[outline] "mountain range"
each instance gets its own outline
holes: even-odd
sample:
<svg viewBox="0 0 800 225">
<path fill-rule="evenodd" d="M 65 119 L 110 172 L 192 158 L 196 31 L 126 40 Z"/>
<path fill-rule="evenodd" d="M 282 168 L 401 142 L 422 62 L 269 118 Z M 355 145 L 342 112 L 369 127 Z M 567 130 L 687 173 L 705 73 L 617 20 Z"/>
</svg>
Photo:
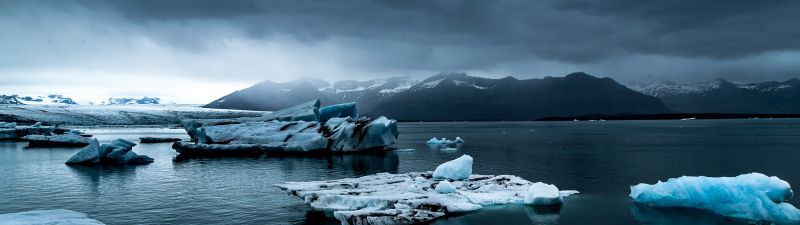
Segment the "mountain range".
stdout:
<svg viewBox="0 0 800 225">
<path fill-rule="evenodd" d="M 784 114 L 800 113 L 800 80 L 795 78 L 781 82 L 775 81 L 748 83 L 735 83 L 721 79 L 697 83 L 679 83 L 667 81 L 658 81 L 646 83 L 639 83 L 629 84 L 629 87 L 642 93 L 660 98 L 671 111 L 683 113 L 761 113 Z"/>
<path fill-rule="evenodd" d="M 0 95 L 0 104 L 36 105 L 56 104 L 69 105 L 78 105 L 78 102 L 69 97 L 65 97 L 64 95 L 56 94 L 52 94 L 44 96 L 36 96 L 4 95 Z M 102 101 L 99 105 L 108 105 L 131 104 L 160 104 L 160 98 L 154 97 L 131 98 L 121 97 L 111 97 L 106 101 Z M 89 105 L 95 105 L 91 101 Z"/>
<path fill-rule="evenodd" d="M 442 73 L 420 81 L 405 77 L 399 77 L 362 81 L 341 81 L 331 84 L 321 80 L 308 78 L 282 83 L 264 81 L 248 88 L 231 93 L 206 105 L 211 108 L 258 110 L 277 110 L 315 99 L 321 99 L 326 105 L 347 102 L 358 102 L 358 111 L 367 116 L 382 115 L 404 121 L 502 120 L 533 120 L 541 117 L 570 115 L 631 113 L 640 114 L 669 112 L 664 104 L 657 98 L 634 91 L 609 78 L 599 78 L 583 73 L 574 73 L 561 77 L 548 77 L 540 79 L 518 79 L 511 77 L 496 79 L 469 76 L 463 73 Z"/>
</svg>

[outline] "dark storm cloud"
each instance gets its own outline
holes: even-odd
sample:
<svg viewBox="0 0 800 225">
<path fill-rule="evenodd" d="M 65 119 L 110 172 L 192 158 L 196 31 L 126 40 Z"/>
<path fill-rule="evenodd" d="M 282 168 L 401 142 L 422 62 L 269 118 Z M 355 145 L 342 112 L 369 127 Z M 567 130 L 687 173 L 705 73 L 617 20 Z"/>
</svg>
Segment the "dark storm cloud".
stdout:
<svg viewBox="0 0 800 225">
<path fill-rule="evenodd" d="M 688 57 L 737 58 L 772 51 L 797 50 L 800 46 L 800 29 L 797 25 L 800 2 L 795 1 L 621 1 L 331 1 L 112 1 L 109 7 L 123 14 L 132 21 L 142 23 L 171 21 L 222 20 L 241 27 L 254 37 L 262 37 L 277 33 L 285 33 L 301 40 L 312 41 L 336 36 L 355 37 L 361 39 L 403 41 L 432 46 L 498 48 L 515 56 L 534 55 L 543 58 L 577 63 L 600 60 L 622 54 L 649 54 Z M 97 7 L 97 1 L 85 1 L 86 7 Z"/>
<path fill-rule="evenodd" d="M 363 79 L 379 76 L 411 75 L 422 76 L 442 71 L 467 71 L 477 75 L 526 77 L 563 74 L 580 71 L 626 80 L 666 78 L 681 81 L 694 81 L 720 77 L 742 81 L 789 78 L 800 75 L 800 28 L 797 24 L 800 1 L 482 1 L 358 1 L 173 0 L 169 1 L 144 0 L 118 1 L 73 0 L 69 1 L 0 1 L 0 51 L 0 69 L 19 71 L 56 70 L 73 69 L 72 74 L 91 69 L 102 77 L 124 77 L 128 73 L 212 80 L 237 79 L 245 83 L 265 79 L 285 80 L 303 76 L 315 76 L 330 79 Z"/>
</svg>

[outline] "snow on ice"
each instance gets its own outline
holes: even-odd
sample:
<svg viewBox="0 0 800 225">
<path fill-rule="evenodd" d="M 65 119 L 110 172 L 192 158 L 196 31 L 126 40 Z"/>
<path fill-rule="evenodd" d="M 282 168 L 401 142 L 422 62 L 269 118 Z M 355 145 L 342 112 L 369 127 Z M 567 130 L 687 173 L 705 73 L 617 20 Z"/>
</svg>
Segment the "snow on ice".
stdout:
<svg viewBox="0 0 800 225">
<path fill-rule="evenodd" d="M 316 209 L 332 211 L 334 216 L 344 224 L 412 224 L 429 222 L 450 213 L 468 212 L 480 209 L 484 206 L 500 204 L 525 204 L 544 205 L 561 204 L 564 197 L 578 192 L 576 191 L 559 191 L 555 186 L 539 183 L 533 183 L 513 175 L 477 175 L 467 174 L 467 178 L 442 180 L 434 178 L 434 171 L 399 174 L 382 173 L 356 178 L 349 178 L 337 180 L 302 182 L 289 182 L 277 185 L 291 195 L 297 196 Z M 465 171 L 471 171 L 472 159 L 467 156 L 448 162 L 457 167 L 459 177 Z M 455 168 L 446 165 L 442 168 Z M 468 164 L 470 168 L 462 167 Z"/>
</svg>

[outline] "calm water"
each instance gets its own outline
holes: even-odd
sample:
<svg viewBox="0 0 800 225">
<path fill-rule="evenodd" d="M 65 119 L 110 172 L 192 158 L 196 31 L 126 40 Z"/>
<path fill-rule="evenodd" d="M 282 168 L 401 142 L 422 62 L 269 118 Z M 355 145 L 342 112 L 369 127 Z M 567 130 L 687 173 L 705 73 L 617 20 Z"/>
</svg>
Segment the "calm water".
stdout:
<svg viewBox="0 0 800 225">
<path fill-rule="evenodd" d="M 465 154 L 475 157 L 474 174 L 514 174 L 529 180 L 555 184 L 562 189 L 576 189 L 583 193 L 567 200 L 561 210 L 514 206 L 488 207 L 478 212 L 441 219 L 434 224 L 522 224 L 726 224 L 743 222 L 725 219 L 701 211 L 677 209 L 659 209 L 633 205 L 628 197 L 629 185 L 644 182 L 650 183 L 682 175 L 729 176 L 755 171 L 776 176 L 796 185 L 800 184 L 800 120 L 774 120 L 547 122 L 504 122 L 402 123 L 399 148 L 416 150 L 374 155 L 355 155 L 314 158 L 233 158 L 177 159 L 169 144 L 140 144 L 133 150 L 157 159 L 153 164 L 135 167 L 69 167 L 62 163 L 79 149 L 73 148 L 27 148 L 25 142 L 0 142 L 0 213 L 42 209 L 64 208 L 87 213 L 93 218 L 111 224 L 339 224 L 312 210 L 299 199 L 287 195 L 271 185 L 280 182 L 346 178 L 383 172 L 400 173 L 434 169 L 436 165 Z M 119 138 L 136 140 L 141 136 L 185 137 L 183 131 L 174 129 L 88 129 L 103 142 Z M 453 138 L 459 135 L 467 141 L 459 150 L 447 152 L 429 149 L 424 142 L 434 136 Z M 796 197 L 791 204 L 800 205 Z"/>
</svg>

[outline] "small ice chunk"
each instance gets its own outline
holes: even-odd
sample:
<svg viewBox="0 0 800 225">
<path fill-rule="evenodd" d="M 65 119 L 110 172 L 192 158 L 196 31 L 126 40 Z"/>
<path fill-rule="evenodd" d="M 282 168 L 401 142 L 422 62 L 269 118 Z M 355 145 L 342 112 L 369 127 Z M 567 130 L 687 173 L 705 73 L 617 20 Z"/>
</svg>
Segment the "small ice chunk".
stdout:
<svg viewBox="0 0 800 225">
<path fill-rule="evenodd" d="M 677 178 L 671 178 L 664 182 L 659 181 L 655 184 L 639 184 L 630 187 L 631 191 L 630 196 L 636 202 L 658 207 L 687 207 L 705 209 L 726 216 L 746 219 L 783 222 L 800 222 L 800 210 L 786 202 L 794 195 L 789 183 L 774 176 L 770 177 L 759 173 L 751 173 L 732 177 L 726 177 L 684 176 Z"/>
<path fill-rule="evenodd" d="M 458 136 L 457 136 L 454 141 L 456 143 L 460 144 L 466 142 Z"/>
<path fill-rule="evenodd" d="M 556 205 L 562 203 L 562 197 L 559 190 L 555 185 L 547 184 L 540 182 L 536 182 L 531 185 L 527 191 L 524 196 L 524 203 L 531 205 Z"/>
<path fill-rule="evenodd" d="M 443 194 L 446 194 L 455 192 L 456 188 L 455 186 L 448 181 L 446 180 L 445 180 L 438 183 L 435 188 L 436 191 Z"/>
<path fill-rule="evenodd" d="M 37 128 L 42 127 L 42 123 L 41 122 L 37 122 L 30 127 L 32 127 Z"/>
<path fill-rule="evenodd" d="M 433 173 L 433 177 L 437 179 L 441 179 L 460 180 L 467 179 L 472 174 L 472 170 L 473 158 L 468 155 L 463 155 L 458 158 L 444 163 L 438 166 Z"/>
</svg>

